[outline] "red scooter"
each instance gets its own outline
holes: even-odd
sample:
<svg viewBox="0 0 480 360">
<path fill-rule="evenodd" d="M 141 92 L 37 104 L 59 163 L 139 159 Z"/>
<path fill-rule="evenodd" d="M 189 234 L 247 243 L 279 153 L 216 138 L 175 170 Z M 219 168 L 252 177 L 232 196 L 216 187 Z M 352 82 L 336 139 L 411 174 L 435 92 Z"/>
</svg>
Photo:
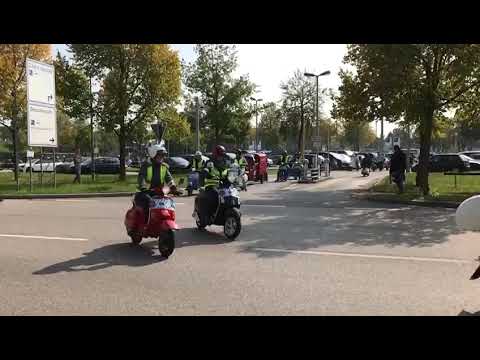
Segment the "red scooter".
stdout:
<svg viewBox="0 0 480 360">
<path fill-rule="evenodd" d="M 167 196 L 170 190 L 168 187 L 161 189 L 157 188 L 153 189 L 154 195 L 150 204 L 148 221 L 145 225 L 144 209 L 141 207 L 134 205 L 126 212 L 125 223 L 127 233 L 131 238 L 133 244 L 140 244 L 143 238 L 159 238 L 158 243 L 160 254 L 167 259 L 173 252 L 175 247 L 175 231 L 179 229 L 175 221 L 175 203 L 172 197 Z"/>
</svg>

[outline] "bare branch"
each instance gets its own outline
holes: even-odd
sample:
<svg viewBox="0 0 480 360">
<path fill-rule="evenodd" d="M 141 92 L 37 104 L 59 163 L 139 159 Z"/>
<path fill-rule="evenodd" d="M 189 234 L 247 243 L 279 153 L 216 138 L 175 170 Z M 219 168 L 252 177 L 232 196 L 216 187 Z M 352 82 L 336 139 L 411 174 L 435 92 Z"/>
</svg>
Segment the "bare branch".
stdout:
<svg viewBox="0 0 480 360">
<path fill-rule="evenodd" d="M 440 103 L 439 108 L 441 108 L 454 102 L 461 96 L 467 92 L 469 90 L 480 84 L 480 81 L 475 81 L 470 85 L 459 90 L 454 96 L 449 99 L 444 99 L 446 100 L 442 103 Z"/>
</svg>

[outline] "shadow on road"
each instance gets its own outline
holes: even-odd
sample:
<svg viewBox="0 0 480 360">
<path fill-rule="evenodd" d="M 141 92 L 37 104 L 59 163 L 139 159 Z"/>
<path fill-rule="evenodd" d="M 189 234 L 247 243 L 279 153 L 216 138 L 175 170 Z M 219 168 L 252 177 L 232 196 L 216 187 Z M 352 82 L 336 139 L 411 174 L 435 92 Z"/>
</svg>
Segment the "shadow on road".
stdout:
<svg viewBox="0 0 480 360">
<path fill-rule="evenodd" d="M 130 243 L 123 243 L 104 246 L 83 254 L 81 257 L 54 264 L 33 273 L 35 275 L 41 275 L 52 274 L 62 272 L 93 271 L 120 265 L 136 267 L 149 265 L 166 260 L 159 255 L 155 257 L 153 247 L 158 243 L 154 241 L 142 243 L 142 246 L 136 246 Z"/>
<path fill-rule="evenodd" d="M 176 235 L 176 248 L 188 247 L 191 246 L 214 245 L 218 245 L 230 242 L 222 233 L 213 232 L 212 230 L 220 227 L 215 226 L 213 229 L 209 228 L 205 231 L 201 231 L 196 228 L 184 228 L 179 230 Z"/>
<path fill-rule="evenodd" d="M 155 251 L 157 244 L 157 240 L 146 239 L 139 245 L 134 245 L 130 243 L 123 243 L 108 245 L 95 249 L 77 258 L 54 264 L 33 273 L 35 275 L 43 275 L 64 272 L 93 271 L 99 270 L 115 266 L 128 266 L 135 267 L 146 266 L 166 260 L 159 255 L 155 255 Z M 200 245 L 216 245 L 228 242 L 226 238 L 220 234 L 207 231 L 201 232 L 196 229 L 190 228 L 178 230 L 176 237 L 176 248 Z"/>
<path fill-rule="evenodd" d="M 244 203 L 255 205 L 285 205 L 286 208 L 271 209 L 267 212 L 264 207 L 248 207 L 248 216 L 252 219 L 252 223 L 243 225 L 242 232 L 245 243 L 242 247 L 242 252 L 254 252 L 260 257 L 286 257 L 289 253 L 260 251 L 256 248 L 265 248 L 297 250 L 309 250 L 331 245 L 347 245 L 361 247 L 379 245 L 393 248 L 397 246 L 416 247 L 428 247 L 445 242 L 451 235 L 464 233 L 454 225 L 454 212 L 449 210 L 391 205 L 355 200 L 351 198 L 351 190 L 335 190 L 323 189 L 316 192 L 298 190 L 281 194 L 263 194 L 262 198 Z"/>
</svg>

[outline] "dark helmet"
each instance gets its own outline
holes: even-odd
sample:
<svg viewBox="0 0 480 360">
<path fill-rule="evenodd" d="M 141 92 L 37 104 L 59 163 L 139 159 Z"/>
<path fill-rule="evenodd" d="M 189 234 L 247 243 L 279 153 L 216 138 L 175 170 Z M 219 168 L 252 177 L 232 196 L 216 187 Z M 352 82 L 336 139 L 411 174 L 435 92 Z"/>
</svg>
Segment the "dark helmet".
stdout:
<svg viewBox="0 0 480 360">
<path fill-rule="evenodd" d="M 226 150 L 224 146 L 218 145 L 217 145 L 214 150 L 213 155 L 214 158 L 224 157 L 226 154 Z"/>
<path fill-rule="evenodd" d="M 285 155 L 287 155 L 288 154 L 286 150 L 283 150 L 282 154 Z"/>
<path fill-rule="evenodd" d="M 237 155 L 240 155 L 244 152 L 240 149 L 237 149 L 236 152 Z"/>
</svg>

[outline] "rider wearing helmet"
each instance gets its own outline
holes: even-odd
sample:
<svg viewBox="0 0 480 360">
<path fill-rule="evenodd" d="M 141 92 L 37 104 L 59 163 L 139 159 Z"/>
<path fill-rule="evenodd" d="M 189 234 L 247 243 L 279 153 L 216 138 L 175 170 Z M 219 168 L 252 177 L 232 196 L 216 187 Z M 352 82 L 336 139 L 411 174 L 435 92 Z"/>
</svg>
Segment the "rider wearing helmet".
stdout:
<svg viewBox="0 0 480 360">
<path fill-rule="evenodd" d="M 154 196 L 153 188 L 162 188 L 166 185 L 170 187 L 173 194 L 177 192 L 176 186 L 165 159 L 168 154 L 164 146 L 160 144 L 156 144 L 148 147 L 147 151 L 151 162 L 145 162 L 141 167 L 138 177 L 138 187 L 140 191 L 135 196 L 134 201 L 136 205 L 141 207 L 144 209 L 145 223 L 147 223 L 151 196 Z"/>
<path fill-rule="evenodd" d="M 194 158 L 192 159 L 192 163 L 191 165 L 193 171 L 193 169 L 196 171 L 202 171 L 205 165 L 205 163 L 203 160 L 201 151 L 197 151 L 195 154 Z"/>
<path fill-rule="evenodd" d="M 200 219 L 203 224 L 209 223 L 207 219 L 213 215 L 218 205 L 218 198 L 217 189 L 220 183 L 220 180 L 224 178 L 228 175 L 229 164 L 226 158 L 227 157 L 225 148 L 221 145 L 217 145 L 214 150 L 212 156 L 212 160 L 208 161 L 204 170 L 205 178 L 205 182 L 204 191 L 199 196 L 200 208 L 200 212 L 203 219 Z"/>
<path fill-rule="evenodd" d="M 199 182 L 200 186 L 203 186 L 204 180 L 203 171 L 205 167 L 205 161 L 203 160 L 202 153 L 201 151 L 197 151 L 194 156 L 192 160 L 191 167 L 191 169 L 199 174 Z"/>
</svg>

